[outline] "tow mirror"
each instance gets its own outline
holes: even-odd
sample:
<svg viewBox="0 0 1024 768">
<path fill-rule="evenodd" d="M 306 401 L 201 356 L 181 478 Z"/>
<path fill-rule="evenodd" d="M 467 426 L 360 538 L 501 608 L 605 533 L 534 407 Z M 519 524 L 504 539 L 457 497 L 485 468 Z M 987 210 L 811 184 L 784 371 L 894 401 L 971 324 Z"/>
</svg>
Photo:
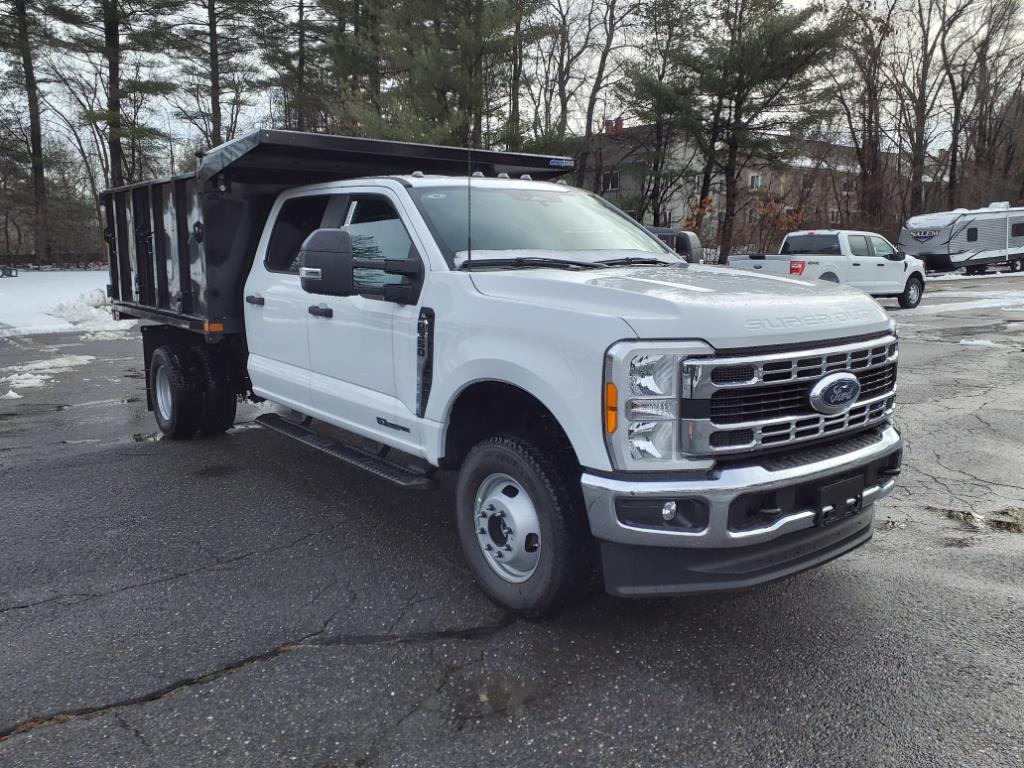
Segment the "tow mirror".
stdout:
<svg viewBox="0 0 1024 768">
<path fill-rule="evenodd" d="M 335 296 L 349 296 L 354 294 L 352 243 L 350 233 L 342 229 L 315 229 L 302 244 L 299 253 L 299 272 L 302 289 L 310 293 Z"/>
</svg>

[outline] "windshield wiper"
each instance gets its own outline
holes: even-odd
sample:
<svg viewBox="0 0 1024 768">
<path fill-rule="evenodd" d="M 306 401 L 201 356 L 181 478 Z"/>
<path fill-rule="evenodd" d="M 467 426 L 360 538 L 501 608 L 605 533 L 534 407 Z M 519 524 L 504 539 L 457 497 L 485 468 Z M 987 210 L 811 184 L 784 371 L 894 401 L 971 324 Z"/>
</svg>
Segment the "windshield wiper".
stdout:
<svg viewBox="0 0 1024 768">
<path fill-rule="evenodd" d="M 616 259 L 604 260 L 597 262 L 598 264 L 608 266 L 637 265 L 672 265 L 685 262 L 675 262 L 646 257 L 628 257 Z"/>
<path fill-rule="evenodd" d="M 491 267 L 534 268 L 552 267 L 569 269 L 573 268 L 598 269 L 603 267 L 604 263 L 598 263 L 585 261 L 539 257 L 514 257 L 516 258 L 468 260 L 458 268 L 464 270 L 481 269 Z"/>
</svg>

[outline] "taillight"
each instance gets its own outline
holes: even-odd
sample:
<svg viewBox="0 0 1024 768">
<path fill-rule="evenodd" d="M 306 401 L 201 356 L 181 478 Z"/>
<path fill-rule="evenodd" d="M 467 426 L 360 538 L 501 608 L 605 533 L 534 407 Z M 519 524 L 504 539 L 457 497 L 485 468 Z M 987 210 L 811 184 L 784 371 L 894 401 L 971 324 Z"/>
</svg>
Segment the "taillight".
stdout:
<svg viewBox="0 0 1024 768">
<path fill-rule="evenodd" d="M 790 260 L 789 270 L 790 274 L 799 276 L 803 274 L 806 266 L 806 262 L 798 260 Z"/>
</svg>

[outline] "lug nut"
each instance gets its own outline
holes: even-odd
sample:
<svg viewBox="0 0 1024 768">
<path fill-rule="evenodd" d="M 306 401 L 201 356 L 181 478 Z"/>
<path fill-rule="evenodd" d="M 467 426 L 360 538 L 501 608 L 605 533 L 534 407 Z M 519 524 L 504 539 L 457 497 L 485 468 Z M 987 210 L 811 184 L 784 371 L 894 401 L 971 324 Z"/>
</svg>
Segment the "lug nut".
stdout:
<svg viewBox="0 0 1024 768">
<path fill-rule="evenodd" d="M 504 548 L 505 551 L 512 551 L 512 548 L 510 544 L 506 544 Z"/>
</svg>

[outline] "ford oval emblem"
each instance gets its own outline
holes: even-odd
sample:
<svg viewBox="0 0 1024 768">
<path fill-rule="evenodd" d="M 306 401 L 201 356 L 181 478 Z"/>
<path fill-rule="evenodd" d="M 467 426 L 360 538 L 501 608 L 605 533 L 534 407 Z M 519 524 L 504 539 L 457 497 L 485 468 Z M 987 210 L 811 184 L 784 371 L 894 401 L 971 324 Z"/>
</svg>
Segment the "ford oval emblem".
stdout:
<svg viewBox="0 0 1024 768">
<path fill-rule="evenodd" d="M 856 376 L 848 372 L 840 372 L 823 377 L 812 387 L 809 398 L 811 407 L 818 412 L 827 415 L 833 415 L 842 413 L 849 409 L 857 399 L 861 390 L 861 386 Z"/>
</svg>

